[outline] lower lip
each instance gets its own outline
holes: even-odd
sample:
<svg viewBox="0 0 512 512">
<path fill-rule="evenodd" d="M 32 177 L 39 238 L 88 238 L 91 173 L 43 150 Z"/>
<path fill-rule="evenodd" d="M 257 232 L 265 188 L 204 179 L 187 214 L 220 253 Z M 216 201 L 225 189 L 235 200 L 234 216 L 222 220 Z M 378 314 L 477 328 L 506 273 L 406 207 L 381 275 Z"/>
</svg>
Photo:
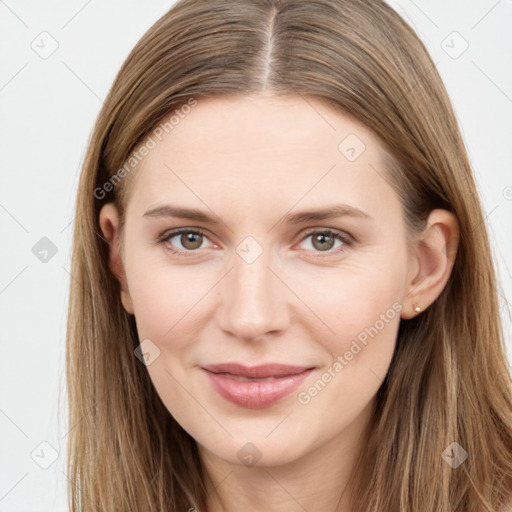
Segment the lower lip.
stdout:
<svg viewBox="0 0 512 512">
<path fill-rule="evenodd" d="M 211 382 L 214 389 L 226 400 L 236 405 L 251 409 L 260 409 L 271 405 L 290 393 L 300 385 L 314 369 L 308 369 L 301 373 L 263 381 L 255 379 L 251 381 L 241 381 L 232 376 L 224 374 L 218 374 L 205 370 Z"/>
</svg>

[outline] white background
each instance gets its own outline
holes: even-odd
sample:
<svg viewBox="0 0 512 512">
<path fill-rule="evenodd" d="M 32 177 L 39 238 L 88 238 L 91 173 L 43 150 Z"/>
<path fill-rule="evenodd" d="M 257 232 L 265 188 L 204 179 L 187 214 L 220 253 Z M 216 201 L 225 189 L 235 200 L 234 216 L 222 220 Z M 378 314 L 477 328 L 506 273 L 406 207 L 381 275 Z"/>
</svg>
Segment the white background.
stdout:
<svg viewBox="0 0 512 512">
<path fill-rule="evenodd" d="M 66 444 L 65 340 L 73 211 L 80 167 L 95 118 L 121 64 L 141 35 L 172 6 L 173 1 L 51 0 L 0 0 L 0 219 L 2 262 L 0 269 L 0 312 L 1 344 L 0 371 L 0 512 L 67 511 L 65 464 Z M 512 361 L 512 336 L 508 308 L 512 302 L 512 278 L 510 270 L 512 243 L 510 224 L 512 217 L 512 67 L 509 61 L 512 47 L 512 0 L 449 1 L 443 0 L 398 0 L 391 3 L 415 27 L 431 53 L 452 98 L 481 193 L 501 284 L 500 295 L 510 357 Z M 55 245 L 58 252 L 44 264 L 32 252 L 33 246 L 45 236 Z M 31 48 L 44 38 L 47 50 L 53 38 L 58 44 L 57 50 L 44 60 Z M 463 48 L 463 38 L 470 46 L 459 58 L 451 58 Z M 58 459 L 45 470 L 39 464 L 50 464 L 53 452 Z M 44 30 L 52 36 L 39 36 Z"/>
</svg>

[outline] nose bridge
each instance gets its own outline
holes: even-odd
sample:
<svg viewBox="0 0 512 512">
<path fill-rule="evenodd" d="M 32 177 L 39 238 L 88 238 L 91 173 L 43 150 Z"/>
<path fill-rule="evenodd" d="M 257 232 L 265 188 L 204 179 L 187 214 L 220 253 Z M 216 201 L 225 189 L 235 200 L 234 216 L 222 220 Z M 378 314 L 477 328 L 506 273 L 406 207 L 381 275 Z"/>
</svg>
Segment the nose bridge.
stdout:
<svg viewBox="0 0 512 512">
<path fill-rule="evenodd" d="M 281 330 L 285 328 L 286 307 L 283 286 L 278 281 L 268 267 L 272 268 L 272 262 L 271 251 L 266 251 L 256 245 L 253 240 L 247 240 L 239 244 L 233 257 L 233 269 L 223 284 L 222 295 L 222 325 L 225 330 L 229 331 L 235 336 L 249 340 L 258 338 L 271 331 Z"/>
</svg>

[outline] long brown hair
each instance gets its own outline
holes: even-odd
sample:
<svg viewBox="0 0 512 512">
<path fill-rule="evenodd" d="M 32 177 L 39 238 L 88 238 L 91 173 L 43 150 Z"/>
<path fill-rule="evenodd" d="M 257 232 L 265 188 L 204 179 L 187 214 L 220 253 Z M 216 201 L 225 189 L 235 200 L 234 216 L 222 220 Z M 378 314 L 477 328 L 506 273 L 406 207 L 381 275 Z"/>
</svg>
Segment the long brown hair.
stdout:
<svg viewBox="0 0 512 512">
<path fill-rule="evenodd" d="M 382 0 L 181 0 L 149 29 L 124 62 L 98 116 L 82 169 L 76 206 L 67 344 L 67 378 L 70 412 L 68 470 L 71 511 L 206 511 L 206 487 L 195 441 L 177 424 L 156 393 L 145 368 L 133 353 L 139 342 L 134 318 L 121 305 L 119 284 L 109 266 L 109 246 L 100 235 L 98 216 L 103 203 L 114 202 L 124 218 L 130 155 L 171 112 L 207 96 L 244 95 L 261 92 L 316 98 L 362 122 L 378 135 L 390 156 L 388 169 L 411 229 L 419 229 L 432 209 L 441 207 L 454 213 L 460 225 L 460 241 L 453 271 L 443 292 L 426 311 L 412 320 L 401 320 L 393 362 L 377 396 L 377 408 L 369 429 L 368 441 L 354 473 L 354 510 L 366 512 L 415 511 L 495 511 L 512 499 L 512 388 L 498 306 L 496 277 L 482 210 L 462 137 L 448 95 L 432 59 L 412 28 Z M 455 441 L 469 454 L 467 460 L 456 469 L 446 463 L 441 454 Z"/>
</svg>

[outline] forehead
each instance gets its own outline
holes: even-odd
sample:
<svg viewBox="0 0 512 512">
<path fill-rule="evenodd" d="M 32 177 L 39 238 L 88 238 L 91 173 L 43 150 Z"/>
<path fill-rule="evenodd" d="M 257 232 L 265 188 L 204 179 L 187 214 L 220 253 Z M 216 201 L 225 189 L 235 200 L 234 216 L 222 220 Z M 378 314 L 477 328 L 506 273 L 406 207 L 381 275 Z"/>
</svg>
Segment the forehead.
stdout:
<svg viewBox="0 0 512 512">
<path fill-rule="evenodd" d="M 289 208 L 300 199 L 303 206 L 316 205 L 320 202 L 360 202 L 359 206 L 378 206 L 378 198 L 387 199 L 393 193 L 385 176 L 381 154 L 382 147 L 377 137 L 361 123 L 347 115 L 341 113 L 320 100 L 298 96 L 283 97 L 255 95 L 240 97 L 222 97 L 198 99 L 195 106 L 178 116 L 158 131 L 153 130 L 154 147 L 141 160 L 131 177 L 133 181 L 130 186 L 136 193 L 130 193 L 129 208 L 141 211 L 166 200 L 182 200 L 193 206 L 237 206 L 248 211 L 270 207 L 276 201 Z"/>
</svg>

